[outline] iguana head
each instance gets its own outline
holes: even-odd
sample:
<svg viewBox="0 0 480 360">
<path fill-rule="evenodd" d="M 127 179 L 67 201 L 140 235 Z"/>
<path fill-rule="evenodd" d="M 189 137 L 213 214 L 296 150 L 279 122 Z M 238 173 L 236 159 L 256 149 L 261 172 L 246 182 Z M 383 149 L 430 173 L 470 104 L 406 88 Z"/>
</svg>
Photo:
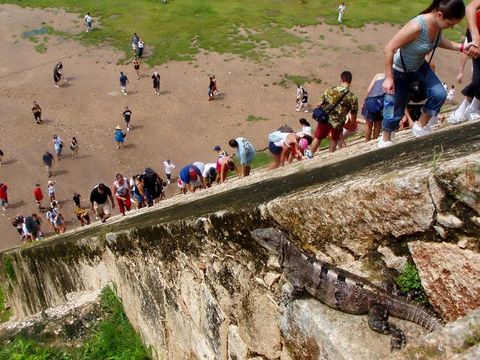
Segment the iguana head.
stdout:
<svg viewBox="0 0 480 360">
<path fill-rule="evenodd" d="M 286 238 L 286 234 L 282 231 L 275 228 L 265 228 L 261 229 L 258 229 L 251 231 L 251 235 L 258 243 L 268 250 L 274 253 L 279 253 L 281 250 L 282 243 Z"/>
</svg>

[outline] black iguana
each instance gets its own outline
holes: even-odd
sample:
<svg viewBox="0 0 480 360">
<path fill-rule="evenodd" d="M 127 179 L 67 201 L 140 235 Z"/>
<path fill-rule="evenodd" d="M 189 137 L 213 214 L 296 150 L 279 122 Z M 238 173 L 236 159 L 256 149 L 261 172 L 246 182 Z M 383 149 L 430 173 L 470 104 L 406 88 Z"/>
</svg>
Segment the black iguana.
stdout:
<svg viewBox="0 0 480 360">
<path fill-rule="evenodd" d="M 382 288 L 361 277 L 327 263 L 318 260 L 304 253 L 288 240 L 286 233 L 274 228 L 252 230 L 252 237 L 264 247 L 278 255 L 280 264 L 287 278 L 292 284 L 294 289 L 290 295 L 291 299 L 297 298 L 306 291 L 312 296 L 330 307 L 346 313 L 358 315 L 368 314 L 368 325 L 373 330 L 384 334 L 391 335 L 391 349 L 399 349 L 405 345 L 406 341 L 403 331 L 387 321 L 389 315 L 414 322 L 431 331 L 442 325 L 441 321 L 426 309 L 399 296 L 391 294 Z"/>
</svg>

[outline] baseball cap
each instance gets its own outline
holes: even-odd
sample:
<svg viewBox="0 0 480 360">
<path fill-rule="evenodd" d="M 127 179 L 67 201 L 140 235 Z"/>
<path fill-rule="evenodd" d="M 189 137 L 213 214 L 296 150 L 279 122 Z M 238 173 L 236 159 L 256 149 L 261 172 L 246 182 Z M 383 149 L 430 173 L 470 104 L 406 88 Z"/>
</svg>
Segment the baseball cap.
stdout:
<svg viewBox="0 0 480 360">
<path fill-rule="evenodd" d="M 197 171 L 196 173 L 195 169 L 191 168 L 189 170 L 189 174 L 192 179 L 192 180 L 196 180 L 197 178 Z"/>
<path fill-rule="evenodd" d="M 218 145 L 217 144 L 214 148 L 214 151 L 220 151 L 221 149 L 222 148 Z"/>
</svg>

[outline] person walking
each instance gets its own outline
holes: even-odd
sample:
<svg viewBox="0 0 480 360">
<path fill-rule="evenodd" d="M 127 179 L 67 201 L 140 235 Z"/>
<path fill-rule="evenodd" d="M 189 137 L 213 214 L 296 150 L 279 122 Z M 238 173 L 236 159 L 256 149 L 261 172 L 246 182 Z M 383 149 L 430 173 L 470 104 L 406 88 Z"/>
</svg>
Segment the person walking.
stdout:
<svg viewBox="0 0 480 360">
<path fill-rule="evenodd" d="M 124 120 L 126 124 L 126 128 L 127 132 L 130 131 L 130 124 L 132 112 L 129 108 L 130 107 L 126 106 L 124 112 L 122 113 Z"/>
<path fill-rule="evenodd" d="M 255 157 L 256 153 L 254 146 L 246 139 L 242 137 L 237 137 L 239 138 L 229 140 L 229 145 L 237 151 L 237 154 L 240 160 L 240 171 L 239 173 L 241 177 L 249 176 L 251 167 L 251 164 Z"/>
<path fill-rule="evenodd" d="M 140 62 L 136 56 L 132 62 L 136 76 L 136 79 L 139 80 L 140 76 L 139 72 L 140 68 Z"/>
<path fill-rule="evenodd" d="M 122 72 L 120 72 L 120 76 L 119 79 L 121 92 L 125 95 L 127 95 L 127 91 L 126 89 L 127 85 L 129 82 L 128 77 Z"/>
<path fill-rule="evenodd" d="M 405 107 L 409 99 L 415 97 L 414 101 L 426 100 L 421 116 L 412 129 L 413 135 L 417 137 L 429 135 L 432 131 L 428 123 L 431 118 L 437 116 L 446 99 L 446 93 L 441 82 L 425 60 L 425 56 L 432 51 L 431 58 L 436 47 L 468 53 L 473 55 L 472 49 L 473 43 L 462 44 L 453 42 L 442 36 L 442 30 L 452 27 L 461 21 L 465 15 L 465 6 L 463 0 L 434 0 L 428 7 L 417 16 L 408 22 L 385 46 L 385 79 L 383 86 L 385 98 L 382 136 L 379 138 L 378 147 L 384 147 L 392 145 L 392 134 L 396 131 L 403 116 Z M 393 117 L 391 114 L 393 104 Z"/>
<path fill-rule="evenodd" d="M 134 33 L 134 35 L 132 37 L 132 49 L 135 54 L 138 46 L 139 38 L 140 37 L 136 34 L 138 33 Z"/>
<path fill-rule="evenodd" d="M 34 119 L 38 125 L 39 124 L 43 123 L 43 120 L 41 119 L 42 111 L 41 107 L 40 107 L 36 101 L 33 101 L 33 104 L 31 108 L 34 118 Z"/>
<path fill-rule="evenodd" d="M 116 180 L 113 182 L 112 189 L 113 196 L 116 198 L 120 213 L 125 217 L 125 211 L 130 211 L 131 208 L 130 189 L 128 180 L 120 173 L 116 175 Z"/>
<path fill-rule="evenodd" d="M 42 160 L 45 166 L 47 172 L 47 176 L 50 178 L 52 175 L 52 167 L 54 159 L 54 157 L 50 152 L 46 151 L 42 157 Z"/>
<path fill-rule="evenodd" d="M 55 182 L 50 180 L 49 180 L 47 184 L 47 190 L 49 197 L 51 203 L 52 203 L 56 200 L 55 193 Z"/>
<path fill-rule="evenodd" d="M 327 118 L 322 118 L 316 119 L 318 122 L 311 148 L 312 153 L 315 154 L 323 139 L 330 136 L 329 152 L 334 152 L 343 132 L 343 128 L 347 121 L 347 116 L 350 115 L 349 120 L 352 125 L 356 125 L 358 108 L 358 99 L 350 90 L 351 83 L 353 77 L 351 71 L 343 71 L 340 76 L 340 85 L 328 88 L 323 94 L 317 107 L 321 109 L 324 113 L 328 114 Z"/>
<path fill-rule="evenodd" d="M 139 39 L 137 45 L 136 51 L 136 55 L 138 58 L 142 58 L 144 49 L 144 41 L 141 39 Z"/>
<path fill-rule="evenodd" d="M 55 87 L 59 88 L 60 87 L 59 84 L 61 84 L 63 76 L 63 63 L 60 61 L 55 65 L 53 73 L 54 83 L 55 81 Z"/>
<path fill-rule="evenodd" d="M 117 144 L 117 150 L 123 148 L 126 135 L 125 131 L 124 133 L 123 131 L 119 125 L 117 125 L 116 129 L 115 127 L 114 137 Z"/>
<path fill-rule="evenodd" d="M 35 187 L 34 192 L 33 190 L 35 200 L 39 211 L 43 212 L 46 209 L 42 206 L 42 202 L 44 198 L 44 196 L 40 184 L 36 184 Z"/>
<path fill-rule="evenodd" d="M 297 109 L 301 102 L 303 95 L 303 91 L 304 91 L 303 87 L 299 84 L 297 84 L 296 92 L 295 93 L 296 99 L 295 104 L 296 102 L 295 109 Z"/>
<path fill-rule="evenodd" d="M 54 149 L 57 156 L 57 161 L 60 161 L 60 157 L 61 158 L 64 145 L 62 140 L 59 136 L 55 135 L 53 135 L 53 139 Z"/>
<path fill-rule="evenodd" d="M 302 95 L 301 99 L 298 104 L 296 108 L 297 113 L 298 112 L 302 110 L 305 112 L 308 112 L 308 93 L 302 86 Z"/>
<path fill-rule="evenodd" d="M 105 222 L 111 215 L 111 209 L 115 208 L 115 206 L 111 190 L 104 183 L 100 183 L 92 189 L 90 196 L 91 208 L 92 212 L 96 213 L 101 220 L 101 222 Z"/>
<path fill-rule="evenodd" d="M 8 187 L 6 183 L 0 182 L 0 205 L 4 211 L 6 211 L 8 206 Z"/>
<path fill-rule="evenodd" d="M 447 121 L 450 124 L 457 124 L 465 121 L 478 120 L 480 117 L 480 59 L 479 55 L 480 49 L 476 47 L 471 49 L 475 53 L 472 57 L 472 75 L 471 82 L 462 91 L 462 93 L 465 97 L 460 105 L 449 117 Z M 466 11 L 468 26 L 465 43 L 467 44 L 471 41 L 476 44 L 480 44 L 480 0 L 472 0 L 468 5 Z M 467 56 L 462 53 L 460 71 L 457 77 L 458 82 L 461 83 L 463 79 L 463 73 L 467 60 Z"/>
<path fill-rule="evenodd" d="M 338 14 L 337 21 L 340 23 L 344 22 L 343 21 L 343 16 L 346 9 L 346 6 L 344 2 L 343 2 L 339 5 L 338 10 Z"/>
<path fill-rule="evenodd" d="M 160 75 L 155 71 L 153 75 L 151 77 L 153 81 L 154 94 L 156 95 L 160 95 Z"/>
<path fill-rule="evenodd" d="M 212 76 L 210 76 L 209 79 L 209 84 L 208 91 L 209 101 L 214 100 L 214 90 L 216 86 L 215 82 Z"/>
<path fill-rule="evenodd" d="M 175 170 L 175 165 L 169 160 L 165 160 L 167 161 L 164 161 L 165 174 L 167 179 L 167 184 L 170 184 L 171 180 L 171 176 L 173 171 L 174 168 Z"/>
<path fill-rule="evenodd" d="M 379 136 L 381 128 L 381 123 L 383 119 L 383 110 L 384 98 L 383 83 L 385 79 L 385 73 L 377 73 L 372 79 L 367 90 L 367 95 L 362 108 L 362 114 L 366 121 L 365 132 L 365 141 L 367 142 L 373 139 L 377 139 Z"/>
<path fill-rule="evenodd" d="M 2 150 L 0 148 L 0 166 L 2 166 L 3 162 L 3 158 L 4 154 Z"/>
<path fill-rule="evenodd" d="M 78 141 L 77 141 L 76 137 L 72 137 L 70 144 L 70 149 L 72 152 L 72 159 L 74 159 L 78 157 L 79 149 Z"/>
<path fill-rule="evenodd" d="M 86 31 L 87 33 L 91 31 L 92 29 L 93 18 L 91 17 L 90 13 L 87 13 L 84 18 L 85 23 L 86 27 Z"/>
</svg>

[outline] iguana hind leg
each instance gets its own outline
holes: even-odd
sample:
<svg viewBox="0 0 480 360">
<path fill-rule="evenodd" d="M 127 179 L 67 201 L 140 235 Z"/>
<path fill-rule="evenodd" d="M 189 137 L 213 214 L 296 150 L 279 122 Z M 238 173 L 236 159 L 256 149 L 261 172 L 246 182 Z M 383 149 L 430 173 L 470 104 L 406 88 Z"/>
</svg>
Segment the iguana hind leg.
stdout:
<svg viewBox="0 0 480 360">
<path fill-rule="evenodd" d="M 404 334 L 402 330 L 387 321 L 388 317 L 388 313 L 386 309 L 382 306 L 378 305 L 374 305 L 370 310 L 368 316 L 368 324 L 371 329 L 378 332 L 388 335 L 392 335 L 391 342 L 391 350 L 398 350 L 402 348 L 406 343 L 406 339 Z"/>
</svg>

